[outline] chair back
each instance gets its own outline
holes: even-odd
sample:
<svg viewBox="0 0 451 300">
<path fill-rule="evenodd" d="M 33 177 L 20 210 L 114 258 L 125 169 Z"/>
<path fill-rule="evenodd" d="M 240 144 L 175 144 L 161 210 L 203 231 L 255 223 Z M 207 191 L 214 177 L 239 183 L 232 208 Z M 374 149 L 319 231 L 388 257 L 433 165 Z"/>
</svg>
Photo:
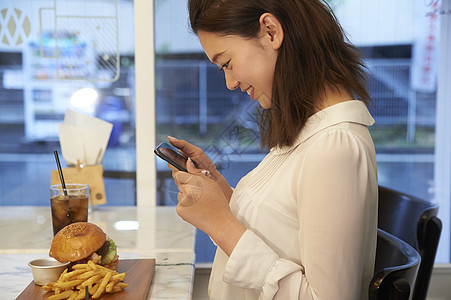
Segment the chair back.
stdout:
<svg viewBox="0 0 451 300">
<path fill-rule="evenodd" d="M 412 291 L 421 259 L 417 251 L 407 243 L 392 235 L 378 228 L 377 237 L 377 242 L 375 266 L 375 273 L 370 283 L 369 290 L 369 300 L 407 300 L 411 299 Z"/>
<path fill-rule="evenodd" d="M 412 300 L 425 300 L 435 259 L 442 226 L 440 219 L 437 218 L 438 206 L 422 199 L 391 189 L 379 185 L 378 229 L 379 228 L 405 241 L 410 245 L 417 250 L 421 257 L 421 261 L 413 292 Z"/>
</svg>

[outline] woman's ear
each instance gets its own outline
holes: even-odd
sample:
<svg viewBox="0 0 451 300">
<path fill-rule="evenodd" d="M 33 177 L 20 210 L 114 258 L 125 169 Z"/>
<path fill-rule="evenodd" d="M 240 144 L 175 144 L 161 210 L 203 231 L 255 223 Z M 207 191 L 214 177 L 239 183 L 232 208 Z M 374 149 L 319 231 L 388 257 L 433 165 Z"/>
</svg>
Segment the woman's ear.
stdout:
<svg viewBox="0 0 451 300">
<path fill-rule="evenodd" d="M 277 18 L 273 14 L 269 13 L 265 13 L 260 16 L 259 22 L 260 24 L 260 37 L 266 36 L 270 38 L 269 40 L 274 50 L 275 49 L 279 49 L 282 44 L 284 37 L 284 33 L 281 24 Z"/>
</svg>

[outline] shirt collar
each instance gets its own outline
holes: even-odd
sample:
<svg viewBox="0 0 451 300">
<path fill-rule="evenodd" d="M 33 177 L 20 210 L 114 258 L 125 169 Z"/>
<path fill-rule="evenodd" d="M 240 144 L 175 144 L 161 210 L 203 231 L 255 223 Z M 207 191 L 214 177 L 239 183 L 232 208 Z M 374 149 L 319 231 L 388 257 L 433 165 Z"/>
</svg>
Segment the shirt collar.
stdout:
<svg viewBox="0 0 451 300">
<path fill-rule="evenodd" d="M 308 118 L 307 122 L 295 141 L 292 146 L 276 147 L 272 148 L 270 152 L 271 152 L 275 155 L 283 154 L 297 147 L 301 143 L 316 133 L 326 128 L 340 123 L 347 122 L 361 124 L 365 126 L 371 126 L 375 123 L 364 102 L 357 100 L 350 100 L 327 107 Z"/>
</svg>

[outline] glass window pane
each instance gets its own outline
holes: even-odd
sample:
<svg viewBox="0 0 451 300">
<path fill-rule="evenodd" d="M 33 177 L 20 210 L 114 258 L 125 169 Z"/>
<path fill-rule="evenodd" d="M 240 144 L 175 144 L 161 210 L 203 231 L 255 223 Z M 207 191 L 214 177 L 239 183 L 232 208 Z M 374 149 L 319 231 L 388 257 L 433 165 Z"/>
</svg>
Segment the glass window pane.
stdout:
<svg viewBox="0 0 451 300">
<path fill-rule="evenodd" d="M 439 15 L 432 13 L 437 9 L 438 1 L 413 1 L 328 0 L 352 43 L 362 50 L 369 74 L 368 88 L 373 100 L 370 110 L 377 123 L 370 129 L 376 146 L 380 184 L 432 201 L 434 200 L 434 165 L 438 54 L 440 39 Z M 186 6 L 175 0 L 155 1 L 156 83 L 157 143 L 165 140 L 168 135 L 188 140 L 210 153 L 232 186 L 261 160 L 264 154 L 259 150 L 259 136 L 254 117 L 256 108 L 246 95 L 236 91 L 227 91 L 222 73 L 206 59 L 196 37 L 190 33 Z M 157 160 L 158 194 L 158 203 L 162 205 L 176 205 L 177 189 L 164 162 Z M 212 260 L 213 247 L 208 239 L 199 232 L 197 255 L 199 262 L 208 262 Z"/>
<path fill-rule="evenodd" d="M 55 1 L 7 0 L 0 3 L 0 184 L 1 190 L 0 205 L 49 205 L 50 174 L 56 167 L 53 151 L 58 150 L 63 168 L 70 164 L 63 156 L 59 142 L 59 124 L 63 124 L 66 110 L 71 109 L 109 122 L 113 125 L 107 148 L 98 151 L 104 152 L 103 165 L 105 172 L 105 186 L 107 205 L 135 205 L 135 173 L 136 165 L 135 152 L 134 75 L 133 2 L 111 0 L 77 1 L 61 0 Z"/>
<path fill-rule="evenodd" d="M 373 99 L 371 111 L 377 123 L 370 129 L 376 145 L 378 166 L 379 184 L 422 198 L 440 205 L 439 214 L 443 224 L 441 239 L 436 257 L 437 263 L 450 263 L 449 193 L 451 189 L 449 156 L 450 149 L 443 135 L 449 128 L 444 120 L 444 114 L 449 115 L 449 111 L 443 104 L 449 96 L 447 85 L 450 75 L 445 71 L 449 55 L 448 45 L 449 25 L 443 25 L 449 14 L 449 1 L 432 0 L 422 1 L 409 1 L 329 0 L 332 6 L 352 42 L 362 49 L 370 72 L 369 90 Z M 440 97 L 438 93 L 438 82 L 442 83 Z M 436 110 L 440 102 L 442 106 L 441 111 Z M 449 179 L 443 181 L 441 176 Z"/>
<path fill-rule="evenodd" d="M 426 16 L 433 8 L 422 1 L 416 1 L 414 5 L 409 1 L 345 1 L 331 0 L 330 2 L 350 40 L 363 51 L 370 75 L 368 86 L 373 102 L 370 110 L 376 122 L 371 131 L 376 146 L 378 157 L 379 183 L 386 186 L 429 200 L 433 199 L 434 138 L 435 125 L 436 88 L 439 36 L 439 19 Z"/>
</svg>

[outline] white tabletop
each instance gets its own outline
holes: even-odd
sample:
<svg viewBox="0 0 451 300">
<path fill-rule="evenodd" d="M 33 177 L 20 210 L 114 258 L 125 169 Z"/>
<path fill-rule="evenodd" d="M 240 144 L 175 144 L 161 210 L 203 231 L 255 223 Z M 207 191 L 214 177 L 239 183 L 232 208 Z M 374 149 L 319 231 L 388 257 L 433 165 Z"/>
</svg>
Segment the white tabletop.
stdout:
<svg viewBox="0 0 451 300">
<path fill-rule="evenodd" d="M 135 258 L 156 258 L 156 269 L 149 293 L 148 299 L 191 299 L 194 271 L 194 259 L 195 229 L 178 217 L 175 211 L 175 207 L 99 207 L 90 212 L 88 221 L 99 225 L 117 244 L 120 259 Z M 27 263 L 35 258 L 48 256 L 52 235 L 50 207 L 0 207 L 0 264 L 1 268 L 0 277 L 0 291 L 1 299 L 15 299 L 26 287 L 32 281 L 32 275 Z"/>
</svg>

